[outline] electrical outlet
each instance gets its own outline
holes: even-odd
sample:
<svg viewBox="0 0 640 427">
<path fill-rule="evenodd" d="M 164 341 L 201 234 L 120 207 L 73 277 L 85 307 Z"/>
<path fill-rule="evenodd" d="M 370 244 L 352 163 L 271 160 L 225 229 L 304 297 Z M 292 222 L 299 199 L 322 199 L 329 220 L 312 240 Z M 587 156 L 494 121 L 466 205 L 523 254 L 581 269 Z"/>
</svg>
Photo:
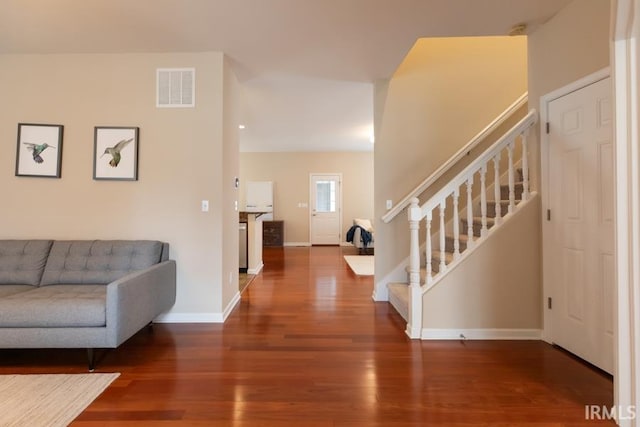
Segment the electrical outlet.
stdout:
<svg viewBox="0 0 640 427">
<path fill-rule="evenodd" d="M 208 212 L 209 210 L 209 201 L 207 200 L 202 200 L 201 203 L 201 211 L 204 212 Z"/>
</svg>

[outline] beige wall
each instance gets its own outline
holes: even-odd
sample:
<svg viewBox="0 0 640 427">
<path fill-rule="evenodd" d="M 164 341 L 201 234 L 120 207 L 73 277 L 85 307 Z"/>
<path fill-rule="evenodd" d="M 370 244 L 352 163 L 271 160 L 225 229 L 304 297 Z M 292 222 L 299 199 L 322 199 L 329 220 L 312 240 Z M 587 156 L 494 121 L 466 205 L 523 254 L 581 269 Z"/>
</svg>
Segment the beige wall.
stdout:
<svg viewBox="0 0 640 427">
<path fill-rule="evenodd" d="M 540 96 L 559 88 L 609 65 L 610 21 L 610 2 L 606 0 L 575 0 L 549 21 L 528 36 L 529 74 L 529 90 L 532 107 L 538 108 Z"/>
<path fill-rule="evenodd" d="M 389 277 L 400 262 L 408 256 L 408 223 L 404 212 L 389 224 L 383 224 L 380 219 L 386 211 L 385 200 L 390 199 L 397 202 L 437 168 L 527 90 L 527 66 L 526 39 L 522 37 L 485 37 L 477 38 L 420 39 L 414 46 L 389 83 L 379 81 L 374 92 L 376 132 L 375 167 L 376 269 L 376 293 L 384 299 L 387 280 L 397 280 L 403 277 Z"/>
<path fill-rule="evenodd" d="M 606 0 L 574 0 L 554 17 L 530 35 L 528 39 L 529 71 L 529 97 L 532 108 L 540 109 L 540 97 L 608 66 L 610 62 L 610 2 Z M 540 188 L 540 172 L 542 163 L 540 145 L 540 127 L 535 127 L 532 135 L 531 156 L 531 173 L 535 188 L 539 188 L 544 199 L 544 189 Z M 535 225 L 537 233 L 542 233 L 542 218 L 539 217 Z M 540 312 L 544 311 L 543 298 L 541 294 Z M 540 265 L 541 277 L 545 276 Z"/>
<path fill-rule="evenodd" d="M 253 153 L 240 153 L 241 195 L 241 207 L 245 204 L 245 184 L 249 181 L 274 181 L 274 219 L 284 220 L 284 243 L 309 243 L 309 209 L 297 207 L 299 203 L 309 203 L 309 173 L 342 173 L 343 181 L 343 214 L 342 218 L 343 230 L 342 241 L 345 241 L 346 232 L 352 224 L 353 218 L 373 218 L 373 152 L 285 152 Z"/>
<path fill-rule="evenodd" d="M 229 58 L 225 56 L 223 66 L 223 116 L 222 175 L 220 183 L 222 190 L 222 205 L 223 219 L 221 224 L 222 244 L 222 302 L 228 302 L 238 295 L 239 250 L 238 223 L 239 189 L 235 189 L 235 178 L 239 176 L 239 129 L 241 105 L 241 88 L 234 72 Z M 220 309 L 230 308 L 225 305 Z"/>
<path fill-rule="evenodd" d="M 231 263 L 223 269 L 223 254 L 235 248 L 223 244 L 223 224 L 230 223 L 234 212 L 226 179 L 235 173 L 233 147 L 223 151 L 223 141 L 232 143 L 233 138 L 222 133 L 233 125 L 223 119 L 223 93 L 232 83 L 223 84 L 223 75 L 229 74 L 220 52 L 186 54 L 42 55 L 0 55 L 0 92 L 4 101 L 0 107 L 0 141 L 4 155 L 0 157 L 0 182 L 3 208 L 0 213 L 0 238 L 109 239 L 158 239 L 171 243 L 171 257 L 177 261 L 178 275 L 177 301 L 172 311 L 185 319 L 202 314 L 209 320 L 217 318 L 232 299 L 230 292 L 222 291 L 223 271 L 233 270 Z M 64 124 L 64 141 L 61 179 L 14 177 L 17 126 L 19 122 Z M 93 148 L 93 132 L 97 126 L 140 126 L 139 177 L 138 182 L 93 181 L 92 176 Z M 155 108 L 155 75 L 157 67 L 196 67 L 196 108 L 162 109 Z M 199 212 L 202 199 L 210 200 L 211 211 L 207 213 Z"/>
<path fill-rule="evenodd" d="M 529 103 L 532 108 L 540 109 L 540 97 L 572 82 L 608 66 L 610 62 L 610 2 L 606 0 L 574 0 L 554 17 L 531 34 L 528 38 L 529 78 Z M 532 146 L 532 178 L 539 188 L 540 179 L 539 174 L 540 155 L 538 143 Z M 539 138 L 539 128 L 536 128 L 533 137 L 536 142 Z"/>
<path fill-rule="evenodd" d="M 423 297 L 423 324 L 425 328 L 435 329 L 541 329 L 540 251 L 540 235 L 537 230 L 540 208 L 540 198 L 536 197 L 526 207 L 497 230 L 479 247 Z"/>
</svg>

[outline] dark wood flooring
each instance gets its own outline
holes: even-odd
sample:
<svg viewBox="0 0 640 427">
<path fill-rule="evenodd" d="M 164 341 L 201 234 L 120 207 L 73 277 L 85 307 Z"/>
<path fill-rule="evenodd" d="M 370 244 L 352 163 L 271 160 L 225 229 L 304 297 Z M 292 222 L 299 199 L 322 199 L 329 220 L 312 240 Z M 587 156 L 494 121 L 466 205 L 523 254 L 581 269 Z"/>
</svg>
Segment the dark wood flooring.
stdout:
<svg viewBox="0 0 640 427">
<path fill-rule="evenodd" d="M 244 292 L 241 301 L 224 324 L 159 324 L 134 336 L 119 349 L 105 352 L 98 365 L 97 372 L 121 372 L 121 376 L 72 424 L 77 427 L 118 426 L 447 426 L 578 426 L 614 425 L 610 422 L 585 420 L 585 405 L 612 405 L 612 379 L 560 350 L 539 341 L 410 341 L 404 333 L 404 322 L 387 303 L 371 301 L 373 278 L 354 276 L 341 256 L 351 248 L 320 247 L 316 248 L 264 248 L 265 269 Z M 0 373 L 34 373 L 87 372 L 83 350 L 0 350 Z"/>
</svg>

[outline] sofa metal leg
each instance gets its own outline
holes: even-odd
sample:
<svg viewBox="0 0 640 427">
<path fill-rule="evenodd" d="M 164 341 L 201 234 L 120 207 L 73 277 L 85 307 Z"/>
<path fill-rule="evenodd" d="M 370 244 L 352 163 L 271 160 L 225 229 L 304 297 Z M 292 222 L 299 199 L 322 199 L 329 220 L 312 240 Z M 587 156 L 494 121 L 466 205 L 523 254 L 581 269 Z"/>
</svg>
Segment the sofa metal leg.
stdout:
<svg viewBox="0 0 640 427">
<path fill-rule="evenodd" d="M 93 348 L 87 348 L 88 364 L 89 372 L 93 372 L 95 369 L 95 352 Z"/>
</svg>

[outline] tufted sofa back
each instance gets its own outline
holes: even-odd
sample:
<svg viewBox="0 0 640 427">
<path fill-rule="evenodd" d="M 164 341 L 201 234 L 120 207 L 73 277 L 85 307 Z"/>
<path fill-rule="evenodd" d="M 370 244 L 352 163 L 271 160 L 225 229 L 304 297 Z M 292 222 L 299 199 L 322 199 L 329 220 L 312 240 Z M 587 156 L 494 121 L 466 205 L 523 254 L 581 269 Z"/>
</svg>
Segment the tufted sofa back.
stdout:
<svg viewBox="0 0 640 427">
<path fill-rule="evenodd" d="M 0 284 L 5 285 L 25 285 L 38 286 L 40 282 L 50 249 L 52 245 L 52 240 L 0 240 Z"/>
<path fill-rule="evenodd" d="M 158 241 L 134 240 L 123 241 L 119 240 L 107 241 L 96 240 L 92 241 L 83 240 L 79 241 L 54 241 L 46 265 L 42 278 L 41 285 L 70 284 L 107 284 L 124 276 L 134 271 L 145 269 L 161 261 L 163 257 L 163 243 Z"/>
</svg>

